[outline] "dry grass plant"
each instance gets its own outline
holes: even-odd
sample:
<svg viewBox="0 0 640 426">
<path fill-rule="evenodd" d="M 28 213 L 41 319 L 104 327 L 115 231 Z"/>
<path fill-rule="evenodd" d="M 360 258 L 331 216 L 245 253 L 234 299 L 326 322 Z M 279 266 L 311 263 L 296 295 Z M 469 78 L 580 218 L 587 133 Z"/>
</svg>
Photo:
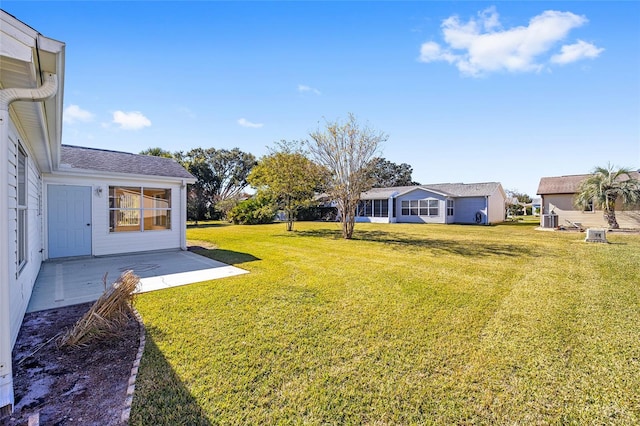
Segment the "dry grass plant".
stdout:
<svg viewBox="0 0 640 426">
<path fill-rule="evenodd" d="M 123 325 L 131 318 L 133 298 L 141 279 L 129 270 L 123 273 L 100 297 L 83 317 L 79 319 L 73 327 L 65 332 L 57 341 L 58 347 L 83 347 L 93 340 L 110 336 L 116 335 Z M 106 274 L 103 280 L 106 288 Z"/>
</svg>

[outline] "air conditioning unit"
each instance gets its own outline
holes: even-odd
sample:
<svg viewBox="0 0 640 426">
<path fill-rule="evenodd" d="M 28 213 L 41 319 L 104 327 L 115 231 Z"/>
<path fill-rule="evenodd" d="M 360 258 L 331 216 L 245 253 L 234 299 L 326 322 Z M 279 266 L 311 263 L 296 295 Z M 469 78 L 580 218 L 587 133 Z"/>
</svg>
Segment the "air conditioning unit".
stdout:
<svg viewBox="0 0 640 426">
<path fill-rule="evenodd" d="M 543 214 L 542 217 L 542 227 L 545 228 L 556 228 L 558 225 L 558 215 L 554 214 Z"/>
</svg>

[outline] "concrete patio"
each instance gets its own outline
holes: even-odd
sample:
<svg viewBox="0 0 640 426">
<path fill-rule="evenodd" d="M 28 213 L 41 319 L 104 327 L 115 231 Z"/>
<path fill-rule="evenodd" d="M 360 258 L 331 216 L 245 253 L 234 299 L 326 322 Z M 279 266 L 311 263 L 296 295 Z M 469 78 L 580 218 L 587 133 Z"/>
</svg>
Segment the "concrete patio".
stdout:
<svg viewBox="0 0 640 426">
<path fill-rule="evenodd" d="M 248 271 L 213 260 L 188 251 L 172 250 L 111 256 L 59 259 L 51 260 L 43 263 L 36 281 L 28 307 L 26 312 L 32 312 L 94 301 L 98 299 L 105 289 L 103 279 L 107 273 L 106 285 L 111 285 L 124 271 L 131 270 L 141 278 L 139 292 L 147 292 L 248 273 Z"/>
</svg>

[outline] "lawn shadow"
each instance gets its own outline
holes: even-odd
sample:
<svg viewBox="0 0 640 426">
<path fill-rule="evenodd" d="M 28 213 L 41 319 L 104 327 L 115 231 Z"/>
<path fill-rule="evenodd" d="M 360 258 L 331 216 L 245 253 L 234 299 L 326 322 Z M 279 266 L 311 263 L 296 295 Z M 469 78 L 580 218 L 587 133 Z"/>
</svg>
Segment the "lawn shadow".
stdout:
<svg viewBox="0 0 640 426">
<path fill-rule="evenodd" d="M 396 232 L 376 231 L 356 230 L 353 236 L 353 240 L 376 242 L 387 244 L 398 247 L 415 247 L 450 253 L 462 256 L 501 256 L 508 257 L 531 256 L 537 256 L 537 252 L 528 246 L 516 244 L 487 242 L 477 240 L 470 242 L 464 242 L 453 240 L 424 237 L 411 236 L 411 237 L 401 235 Z M 321 229 L 297 232 L 298 236 L 319 237 L 327 237 L 335 239 L 341 238 L 341 232 L 332 230 Z"/>
<path fill-rule="evenodd" d="M 140 365 L 136 383 L 129 425 L 145 425 L 176 424 L 211 426 L 212 422 L 207 418 L 203 409 L 179 377 L 153 339 L 153 327 L 148 327 L 144 352 Z"/>
<path fill-rule="evenodd" d="M 196 224 L 194 223 L 188 224 L 185 226 L 189 229 L 210 228 L 217 228 L 231 226 L 231 224 L 229 223 L 225 223 L 217 222 L 215 223 L 203 223 Z"/>
<path fill-rule="evenodd" d="M 249 262 L 260 260 L 259 258 L 247 253 L 221 249 L 216 248 L 212 249 L 199 246 L 190 246 L 188 250 L 206 257 L 215 260 L 231 265 L 236 265 Z"/>
</svg>

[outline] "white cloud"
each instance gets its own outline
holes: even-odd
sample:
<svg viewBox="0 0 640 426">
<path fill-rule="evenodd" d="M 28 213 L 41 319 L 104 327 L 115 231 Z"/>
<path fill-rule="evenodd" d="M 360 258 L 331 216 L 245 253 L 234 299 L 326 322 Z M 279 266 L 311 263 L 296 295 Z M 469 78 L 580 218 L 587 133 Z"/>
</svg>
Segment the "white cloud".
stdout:
<svg viewBox="0 0 640 426">
<path fill-rule="evenodd" d="M 305 92 L 311 92 L 317 95 L 321 95 L 321 93 L 318 89 L 305 85 L 299 84 L 298 87 L 298 91 L 302 93 Z"/>
<path fill-rule="evenodd" d="M 113 123 L 118 124 L 121 129 L 128 130 L 138 130 L 147 127 L 151 126 L 151 121 L 140 112 L 136 111 L 131 112 L 115 111 L 113 114 Z"/>
<path fill-rule="evenodd" d="M 63 116 L 63 120 L 65 123 L 72 124 L 78 122 L 89 122 L 93 120 L 94 116 L 91 112 L 82 109 L 77 105 L 72 104 L 64 109 Z"/>
<path fill-rule="evenodd" d="M 592 44 L 579 40 L 576 44 L 562 46 L 561 53 L 551 56 L 551 62 L 563 65 L 587 58 L 589 59 L 593 59 L 599 56 L 604 50 L 603 48 L 599 48 Z"/>
<path fill-rule="evenodd" d="M 261 123 L 255 123 L 251 122 L 244 118 L 240 118 L 242 119 L 237 120 L 237 122 L 240 126 L 250 128 L 259 128 L 263 127 L 263 124 Z"/>
<path fill-rule="evenodd" d="M 468 22 L 461 22 L 459 16 L 452 16 L 442 21 L 441 26 L 445 47 L 433 41 L 423 42 L 420 52 L 419 61 L 424 62 L 445 61 L 455 65 L 463 75 L 478 76 L 497 71 L 520 72 L 541 71 L 551 49 L 568 35 L 571 30 L 581 26 L 588 22 L 587 18 L 570 12 L 546 11 L 532 18 L 526 26 L 519 26 L 503 30 L 495 7 L 491 7 L 478 13 L 478 19 L 471 18 Z M 579 41 L 576 45 L 564 46 L 561 54 L 555 56 L 550 60 L 554 63 L 566 63 L 588 57 L 595 57 L 603 50 L 587 43 L 583 45 Z"/>
</svg>

